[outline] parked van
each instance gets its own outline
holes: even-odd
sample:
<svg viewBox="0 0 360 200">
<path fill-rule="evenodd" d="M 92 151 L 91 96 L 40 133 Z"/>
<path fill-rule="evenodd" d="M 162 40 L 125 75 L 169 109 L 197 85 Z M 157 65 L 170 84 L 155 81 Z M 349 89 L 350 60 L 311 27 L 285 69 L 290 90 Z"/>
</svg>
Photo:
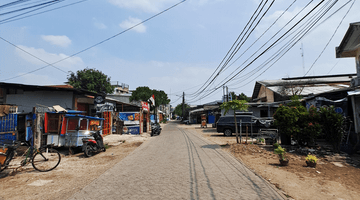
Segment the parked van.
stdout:
<svg viewBox="0 0 360 200">
<path fill-rule="evenodd" d="M 268 118 L 264 119 L 255 117 L 256 116 L 248 115 L 236 115 L 236 119 L 239 132 L 240 134 L 240 120 L 241 122 L 241 129 L 242 127 L 241 133 L 245 133 L 246 131 L 246 127 L 248 127 L 248 132 L 249 134 L 254 133 L 258 133 L 261 128 L 269 128 L 272 126 L 273 120 Z M 218 133 L 224 133 L 225 136 L 231 136 L 234 132 L 235 134 L 235 127 L 234 116 L 223 116 L 217 121 L 216 128 Z"/>
</svg>

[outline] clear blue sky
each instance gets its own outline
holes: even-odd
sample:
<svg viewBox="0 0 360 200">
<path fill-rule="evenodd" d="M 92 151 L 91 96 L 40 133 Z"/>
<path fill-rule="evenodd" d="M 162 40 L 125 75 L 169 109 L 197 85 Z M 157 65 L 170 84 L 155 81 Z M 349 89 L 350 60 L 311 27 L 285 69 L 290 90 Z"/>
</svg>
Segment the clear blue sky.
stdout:
<svg viewBox="0 0 360 200">
<path fill-rule="evenodd" d="M 152 19 L 97 46 L 61 62 L 29 74 L 25 73 L 48 65 L 23 52 L 23 50 L 49 63 L 56 62 L 122 32 L 131 26 L 149 18 L 181 1 L 174 0 L 89 0 L 81 2 L 77 0 L 65 0 L 40 11 L 44 11 L 77 2 L 77 4 L 19 20 L 0 24 L 0 37 L 22 49 L 17 48 L 0 39 L 0 82 L 47 85 L 62 84 L 67 81 L 67 72 L 80 70 L 86 67 L 95 68 L 110 76 L 112 81 L 129 84 L 131 90 L 144 86 L 165 91 L 172 100 L 171 104 L 175 106 L 181 102 L 180 96 L 184 90 L 188 104 L 200 104 L 222 99 L 222 88 L 202 99 L 191 96 L 210 76 L 218 66 L 247 23 L 261 1 L 257 0 L 242 1 L 238 0 L 188 0 Z M 251 96 L 256 80 L 270 80 L 290 77 L 303 76 L 314 62 L 330 39 L 342 19 L 352 4 L 352 1 L 314 29 L 288 51 L 282 58 L 266 71 L 267 66 L 255 74 L 250 73 L 274 53 L 268 52 L 253 63 L 236 79 L 227 83 L 229 90 Z M 323 54 L 309 72 L 308 75 L 318 75 L 356 73 L 354 58 L 335 59 L 335 47 L 339 45 L 350 23 L 360 21 L 357 9 L 360 8 L 360 1 L 356 1 L 352 8 L 342 23 Z M 239 71 L 238 67 L 258 48 L 267 41 L 310 1 L 297 0 L 289 9 L 264 36 L 237 61 L 221 74 L 209 89 L 219 85 L 232 71 Z M 239 57 L 277 18 L 294 0 L 276 0 L 272 6 L 236 55 L 232 61 Z M 25 7 L 24 3 L 16 7 L 0 8 L 0 21 L 16 15 L 3 13 Z M 325 19 L 349 0 L 339 0 L 323 19 Z M 302 15 L 305 14 L 321 0 L 312 2 Z M 300 19 L 296 18 L 278 37 Z M 15 0 L 0 0 L 0 6 L 10 2 Z M 273 47 L 272 52 L 278 50 L 282 45 Z M 11 78 L 23 74 L 27 75 L 15 78 Z M 301 43 L 303 47 L 303 56 L 302 58 Z M 273 1 L 269 0 L 267 6 Z M 27 2 L 38 2 L 34 0 Z"/>
</svg>

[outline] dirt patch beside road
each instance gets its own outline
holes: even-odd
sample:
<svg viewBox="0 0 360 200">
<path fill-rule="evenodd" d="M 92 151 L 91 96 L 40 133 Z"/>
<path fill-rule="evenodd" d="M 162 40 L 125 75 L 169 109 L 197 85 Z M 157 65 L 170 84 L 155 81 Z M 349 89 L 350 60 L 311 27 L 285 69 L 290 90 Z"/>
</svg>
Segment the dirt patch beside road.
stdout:
<svg viewBox="0 0 360 200">
<path fill-rule="evenodd" d="M 46 199 L 62 200 L 68 198 L 76 192 L 80 190 L 95 179 L 124 158 L 132 152 L 146 140 L 150 138 L 145 137 L 126 135 L 113 135 L 110 137 L 105 137 L 104 142 L 110 145 L 115 144 L 115 146 L 108 148 L 106 152 L 99 153 L 92 157 L 86 158 L 83 153 L 78 153 L 74 155 L 62 155 L 60 165 L 52 171 L 48 172 L 38 172 L 29 164 L 13 175 L 10 175 L 13 170 L 7 169 L 0 173 L 0 199 L 35 199 L 33 200 Z M 17 159 L 12 161 L 11 164 L 18 164 L 20 161 L 18 157 Z"/>
<path fill-rule="evenodd" d="M 281 190 L 287 197 L 295 199 L 332 199 L 336 200 L 345 199 L 359 199 L 360 193 L 360 171 L 359 166 L 355 167 L 350 164 L 346 158 L 336 159 L 342 156 L 331 156 L 320 158 L 316 168 L 312 168 L 306 167 L 305 156 L 292 153 L 286 153 L 290 159 L 289 166 L 280 166 L 278 156 L 273 153 L 273 148 L 270 146 L 251 144 L 236 144 L 236 140 L 235 136 L 231 137 L 224 137 L 222 133 L 217 133 L 215 128 L 200 128 L 200 125 L 196 126 L 194 125 L 188 126 L 184 125 L 183 128 L 192 128 L 209 140 L 222 146 L 224 150 L 229 152 L 242 162 L 249 168 L 257 174 L 267 180 Z"/>
</svg>

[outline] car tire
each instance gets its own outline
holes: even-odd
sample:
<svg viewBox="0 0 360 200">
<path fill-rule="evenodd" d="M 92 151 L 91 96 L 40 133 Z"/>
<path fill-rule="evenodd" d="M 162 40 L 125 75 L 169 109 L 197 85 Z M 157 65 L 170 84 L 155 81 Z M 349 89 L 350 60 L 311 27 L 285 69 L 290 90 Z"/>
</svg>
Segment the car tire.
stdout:
<svg viewBox="0 0 360 200">
<path fill-rule="evenodd" d="M 225 129 L 224 131 L 224 135 L 227 137 L 232 136 L 232 132 L 231 129 Z"/>
</svg>

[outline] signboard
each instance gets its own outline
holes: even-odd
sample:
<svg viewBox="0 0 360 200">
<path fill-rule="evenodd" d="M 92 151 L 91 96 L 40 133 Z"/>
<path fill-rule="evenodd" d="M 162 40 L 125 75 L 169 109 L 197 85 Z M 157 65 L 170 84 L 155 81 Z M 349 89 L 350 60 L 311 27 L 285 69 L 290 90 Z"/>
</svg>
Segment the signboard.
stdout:
<svg viewBox="0 0 360 200">
<path fill-rule="evenodd" d="M 94 100 L 94 104 L 104 104 L 105 102 L 105 98 L 103 96 L 99 95 L 97 96 L 95 96 Z"/>
<path fill-rule="evenodd" d="M 140 126 L 124 126 L 123 129 L 123 134 L 131 134 L 133 135 L 140 134 Z"/>
<path fill-rule="evenodd" d="M 140 123 L 140 113 L 136 112 L 120 112 L 119 115 L 120 120 L 123 121 L 124 121 L 124 125 L 139 125 Z"/>
<path fill-rule="evenodd" d="M 96 108 L 97 112 L 101 112 L 112 111 L 114 110 L 115 106 L 114 104 L 109 102 L 106 102 L 102 104 L 96 104 Z"/>
<path fill-rule="evenodd" d="M 141 101 L 141 103 L 143 111 L 144 111 L 148 112 L 149 110 L 149 106 L 148 102 L 145 102 Z"/>
</svg>

